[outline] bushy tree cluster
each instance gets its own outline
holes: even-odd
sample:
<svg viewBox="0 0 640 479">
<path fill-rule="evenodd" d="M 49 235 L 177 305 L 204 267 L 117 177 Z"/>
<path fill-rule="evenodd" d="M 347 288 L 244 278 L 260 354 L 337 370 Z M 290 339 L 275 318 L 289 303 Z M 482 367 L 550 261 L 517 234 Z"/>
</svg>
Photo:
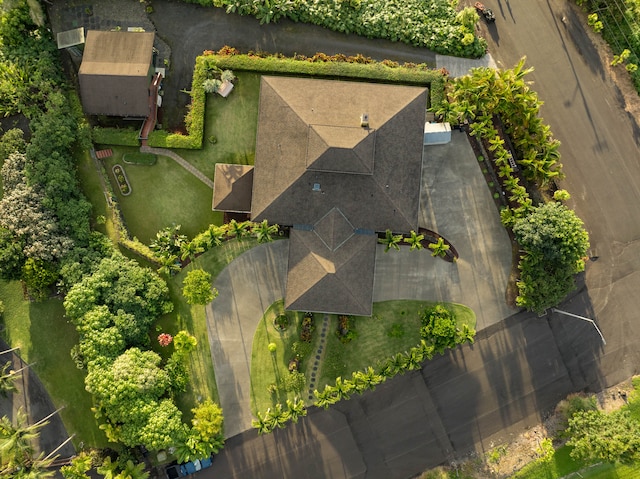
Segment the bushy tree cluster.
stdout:
<svg viewBox="0 0 640 479">
<path fill-rule="evenodd" d="M 468 341 L 473 343 L 476 332 L 465 324 L 459 329 L 454 314 L 443 305 L 439 304 L 432 308 L 425 310 L 421 316 L 421 335 L 424 341 L 433 347 L 436 353 L 443 354 L 446 349 L 454 348 L 458 345 Z"/>
<path fill-rule="evenodd" d="M 589 239 L 582 222 L 571 209 L 558 202 L 551 202 L 534 208 L 531 214 L 517 221 L 513 228 L 514 235 L 524 252 L 519 265 L 521 276 L 517 284 L 519 292 L 517 304 L 531 310 L 540 312 L 559 303 L 573 288 L 575 274 L 584 270 L 584 261 L 589 245 Z"/>
<path fill-rule="evenodd" d="M 605 413 L 599 410 L 577 411 L 569 420 L 569 426 L 566 432 L 570 438 L 566 445 L 572 446 L 571 456 L 575 459 L 593 463 L 602 461 L 609 463 L 633 463 L 640 460 L 640 423 L 630 415 L 629 410 L 620 410 L 609 413 Z"/>
<path fill-rule="evenodd" d="M 3 135 L 0 141 L 0 161 L 5 160 L 2 173 L 4 188 L 3 198 L 0 204 L 0 258 L 5 259 L 0 266 L 0 277 L 7 279 L 23 279 L 33 299 L 41 299 L 47 297 L 66 257 L 76 247 L 88 247 L 90 235 L 89 216 L 91 205 L 83 196 L 76 178 L 72 149 L 78 141 L 78 113 L 73 110 L 61 88 L 64 82 L 56 47 L 50 33 L 44 26 L 43 15 L 38 3 L 19 0 L 0 10 L 0 113 L 5 115 L 23 113 L 29 118 L 32 135 L 28 144 L 23 139 L 20 130 L 11 130 Z"/>
</svg>

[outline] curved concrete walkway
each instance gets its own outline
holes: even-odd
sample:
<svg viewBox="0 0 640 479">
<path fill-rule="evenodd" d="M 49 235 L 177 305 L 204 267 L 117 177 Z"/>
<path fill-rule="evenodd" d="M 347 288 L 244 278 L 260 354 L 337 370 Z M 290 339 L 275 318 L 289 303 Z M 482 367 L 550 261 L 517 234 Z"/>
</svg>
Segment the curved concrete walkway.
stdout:
<svg viewBox="0 0 640 479">
<path fill-rule="evenodd" d="M 452 241 L 460 254 L 459 262 L 451 263 L 432 257 L 429 251 L 410 251 L 408 246 L 385 254 L 383 245 L 378 245 L 374 286 L 374 301 L 405 299 L 452 301 L 470 306 L 477 313 L 477 329 L 482 330 L 514 313 L 505 303 L 505 292 L 511 265 L 511 246 L 506 232 L 501 225 L 489 190 L 465 134 L 455 132 L 451 144 L 426 147 L 423 169 L 424 192 L 421 201 L 420 225 L 439 232 Z M 284 297 L 288 256 L 288 239 L 259 246 L 241 255 L 222 271 L 214 283 L 219 292 L 218 298 L 207 307 L 209 338 L 220 399 L 225 417 L 225 436 L 231 437 L 250 428 L 252 419 L 250 369 L 253 334 L 264 312 L 273 302 Z"/>
<path fill-rule="evenodd" d="M 150 153 L 168 157 L 172 159 L 181 166 L 195 176 L 206 185 L 212 189 L 214 188 L 213 180 L 210 179 L 204 174 L 180 156 L 171 150 L 146 146 L 141 146 L 139 150 L 143 153 Z"/>
</svg>

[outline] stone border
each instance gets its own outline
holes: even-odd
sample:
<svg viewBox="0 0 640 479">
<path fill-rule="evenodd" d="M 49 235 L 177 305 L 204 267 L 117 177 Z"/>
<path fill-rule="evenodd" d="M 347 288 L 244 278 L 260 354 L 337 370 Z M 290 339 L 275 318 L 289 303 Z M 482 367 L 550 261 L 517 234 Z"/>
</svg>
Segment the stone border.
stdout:
<svg viewBox="0 0 640 479">
<path fill-rule="evenodd" d="M 112 168 L 112 172 L 117 183 L 122 196 L 128 196 L 132 193 L 132 189 L 127 177 L 126 172 L 123 166 L 119 164 L 115 164 Z M 124 179 L 124 185 L 118 177 L 120 175 L 115 171 L 119 168 Z M 125 185 L 129 190 L 125 192 L 123 188 Z"/>
</svg>

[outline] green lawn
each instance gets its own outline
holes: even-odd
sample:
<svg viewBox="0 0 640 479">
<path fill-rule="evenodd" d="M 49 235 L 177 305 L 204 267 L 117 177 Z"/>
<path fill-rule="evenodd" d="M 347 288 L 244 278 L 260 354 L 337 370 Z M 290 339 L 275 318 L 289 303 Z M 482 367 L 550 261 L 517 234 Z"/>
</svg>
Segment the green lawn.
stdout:
<svg viewBox="0 0 640 479">
<path fill-rule="evenodd" d="M 335 335 L 338 325 L 337 316 L 331 315 L 325 355 L 320 371 L 319 380 L 319 388 L 334 382 L 336 377 L 348 377 L 355 371 L 362 370 L 399 352 L 406 351 L 420 343 L 420 331 L 421 323 L 419 314 L 425 309 L 438 303 L 425 301 L 394 300 L 374 303 L 372 317 L 355 317 L 355 328 L 358 336 L 349 343 L 343 344 Z M 459 325 L 465 324 L 475 329 L 475 313 L 464 305 L 446 303 L 446 306 L 454 311 Z"/>
<path fill-rule="evenodd" d="M 166 358 L 171 352 L 171 348 L 160 348 L 156 339 L 159 332 L 166 332 L 173 335 L 183 329 L 194 335 L 198 342 L 197 349 L 190 355 L 190 385 L 185 393 L 177 397 L 177 405 L 183 412 L 185 421 L 191 417 L 191 410 L 199 400 L 210 397 L 217 402 L 218 397 L 208 335 L 205 311 L 205 307 L 200 305 L 189 305 L 181 294 L 182 282 L 188 271 L 194 267 L 203 269 L 209 272 L 213 279 L 235 258 L 258 243 L 252 238 L 244 238 L 240 241 L 236 240 L 227 241 L 222 245 L 212 249 L 200 256 L 192 263 L 168 281 L 172 301 L 174 305 L 174 311 L 164 316 L 158 321 L 155 329 L 151 333 L 152 344 L 155 350 Z"/>
<path fill-rule="evenodd" d="M 288 368 L 289 361 L 296 355 L 291 348 L 293 344 L 299 340 L 300 325 L 302 320 L 302 313 L 296 312 L 284 312 L 283 299 L 271 305 L 264 314 L 254 334 L 252 351 L 251 368 L 251 384 L 252 392 L 251 405 L 253 413 L 264 411 L 275 403 L 285 403 L 287 398 L 292 399 L 296 397 L 307 400 L 308 383 L 313 363 L 311 353 L 300 365 L 300 370 L 306 374 L 307 382 L 301 391 L 284 391 L 284 379 L 290 375 Z M 274 324 L 274 319 L 281 314 L 286 314 L 289 319 L 289 327 L 283 331 L 278 330 Z M 313 334 L 311 345 L 305 346 L 315 354 L 320 338 L 319 334 Z M 268 388 L 272 383 L 281 386 L 276 393 L 269 392 Z M 269 343 L 275 343 L 277 348 L 274 354 L 267 350 Z M 316 315 L 315 320 L 317 329 L 323 315 Z"/>
<path fill-rule="evenodd" d="M 372 317 L 355 317 L 357 337 L 347 344 L 340 342 L 335 333 L 338 326 L 337 315 L 330 315 L 330 324 L 327 336 L 325 355 L 319 367 L 318 381 L 314 389 L 321 389 L 327 384 L 334 383 L 337 377 L 350 377 L 352 372 L 364 369 L 399 352 L 405 351 L 419 344 L 421 323 L 419 315 L 425 308 L 433 306 L 435 302 L 401 300 L 374 303 Z M 284 333 L 277 331 L 272 321 L 283 309 L 282 300 L 273 304 L 265 313 L 254 335 L 251 366 L 252 398 L 252 410 L 262 412 L 277 402 L 283 403 L 288 398 L 299 396 L 309 404 L 305 388 L 301 393 L 286 393 L 281 391 L 277 394 L 270 393 L 267 388 L 271 383 L 279 383 L 288 373 L 288 362 L 294 356 L 290 346 L 298 340 L 301 315 L 293 317 L 292 324 Z M 466 324 L 475 329 L 476 318 L 472 310 L 460 304 L 447 304 L 456 314 L 459 325 Z M 316 331 L 313 336 L 309 357 L 314 357 L 320 340 L 318 332 L 323 315 L 315 314 Z M 308 384 L 313 363 L 309 358 L 301 364 L 301 371 L 306 374 Z M 278 346 L 275 354 L 269 353 L 267 346 L 271 341 Z"/>
<path fill-rule="evenodd" d="M 159 156 L 156 164 L 151 166 L 143 165 L 126 165 L 122 159 L 124 154 L 136 151 L 134 147 L 114 147 L 114 157 L 105 160 L 108 174 L 130 233 L 144 243 L 149 244 L 159 230 L 165 227 L 178 224 L 182 226 L 181 232 L 191 238 L 211 224 L 221 224 L 222 214 L 211 210 L 212 190 L 170 158 Z M 133 192 L 127 196 L 121 195 L 110 168 L 117 163 L 123 166 Z"/>
<path fill-rule="evenodd" d="M 90 394 L 84 390 L 84 371 L 77 369 L 70 356 L 70 350 L 77 343 L 78 339 L 75 327 L 64 318 L 64 309 L 61 301 L 53 299 L 38 303 L 31 303 L 22 299 L 22 289 L 19 282 L 0 281 L 0 298 L 5 305 L 3 338 L 13 347 L 20 347 L 19 353 L 23 360 L 30 364 L 48 391 L 56 407 L 66 406 L 60 414 L 69 434 L 76 433 L 74 444 L 84 442 L 87 446 L 103 448 L 108 446 L 106 438 L 98 426 L 91 410 L 92 402 Z"/>
<path fill-rule="evenodd" d="M 87 151 L 75 151 L 74 154 L 77 164 L 77 172 L 82 191 L 93 206 L 92 213 L 92 228 L 110 237 L 112 241 L 117 242 L 119 239 L 116 233 L 101 185 L 98 172 L 89 152 Z M 97 224 L 95 219 L 99 216 L 103 216 L 106 220 L 106 224 Z"/>
<path fill-rule="evenodd" d="M 260 78 L 259 74 L 238 72 L 235 88 L 227 98 L 223 98 L 216 94 L 207 94 L 203 150 L 177 150 L 175 151 L 209 177 L 213 178 L 215 163 L 254 164 Z M 210 136 L 215 136 L 217 143 L 211 144 L 209 140 Z"/>
</svg>

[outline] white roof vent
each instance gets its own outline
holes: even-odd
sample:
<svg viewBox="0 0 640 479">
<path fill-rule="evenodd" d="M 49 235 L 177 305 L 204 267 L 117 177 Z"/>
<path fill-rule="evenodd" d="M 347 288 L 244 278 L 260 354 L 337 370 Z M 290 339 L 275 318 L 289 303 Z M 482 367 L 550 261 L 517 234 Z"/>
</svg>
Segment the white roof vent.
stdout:
<svg viewBox="0 0 640 479">
<path fill-rule="evenodd" d="M 312 191 L 316 192 L 320 192 L 321 191 L 321 187 L 320 183 L 315 183 L 314 182 Z"/>
<path fill-rule="evenodd" d="M 361 127 L 366 128 L 370 127 L 369 126 L 369 114 L 367 113 L 362 113 L 360 117 L 360 119 Z"/>
</svg>

